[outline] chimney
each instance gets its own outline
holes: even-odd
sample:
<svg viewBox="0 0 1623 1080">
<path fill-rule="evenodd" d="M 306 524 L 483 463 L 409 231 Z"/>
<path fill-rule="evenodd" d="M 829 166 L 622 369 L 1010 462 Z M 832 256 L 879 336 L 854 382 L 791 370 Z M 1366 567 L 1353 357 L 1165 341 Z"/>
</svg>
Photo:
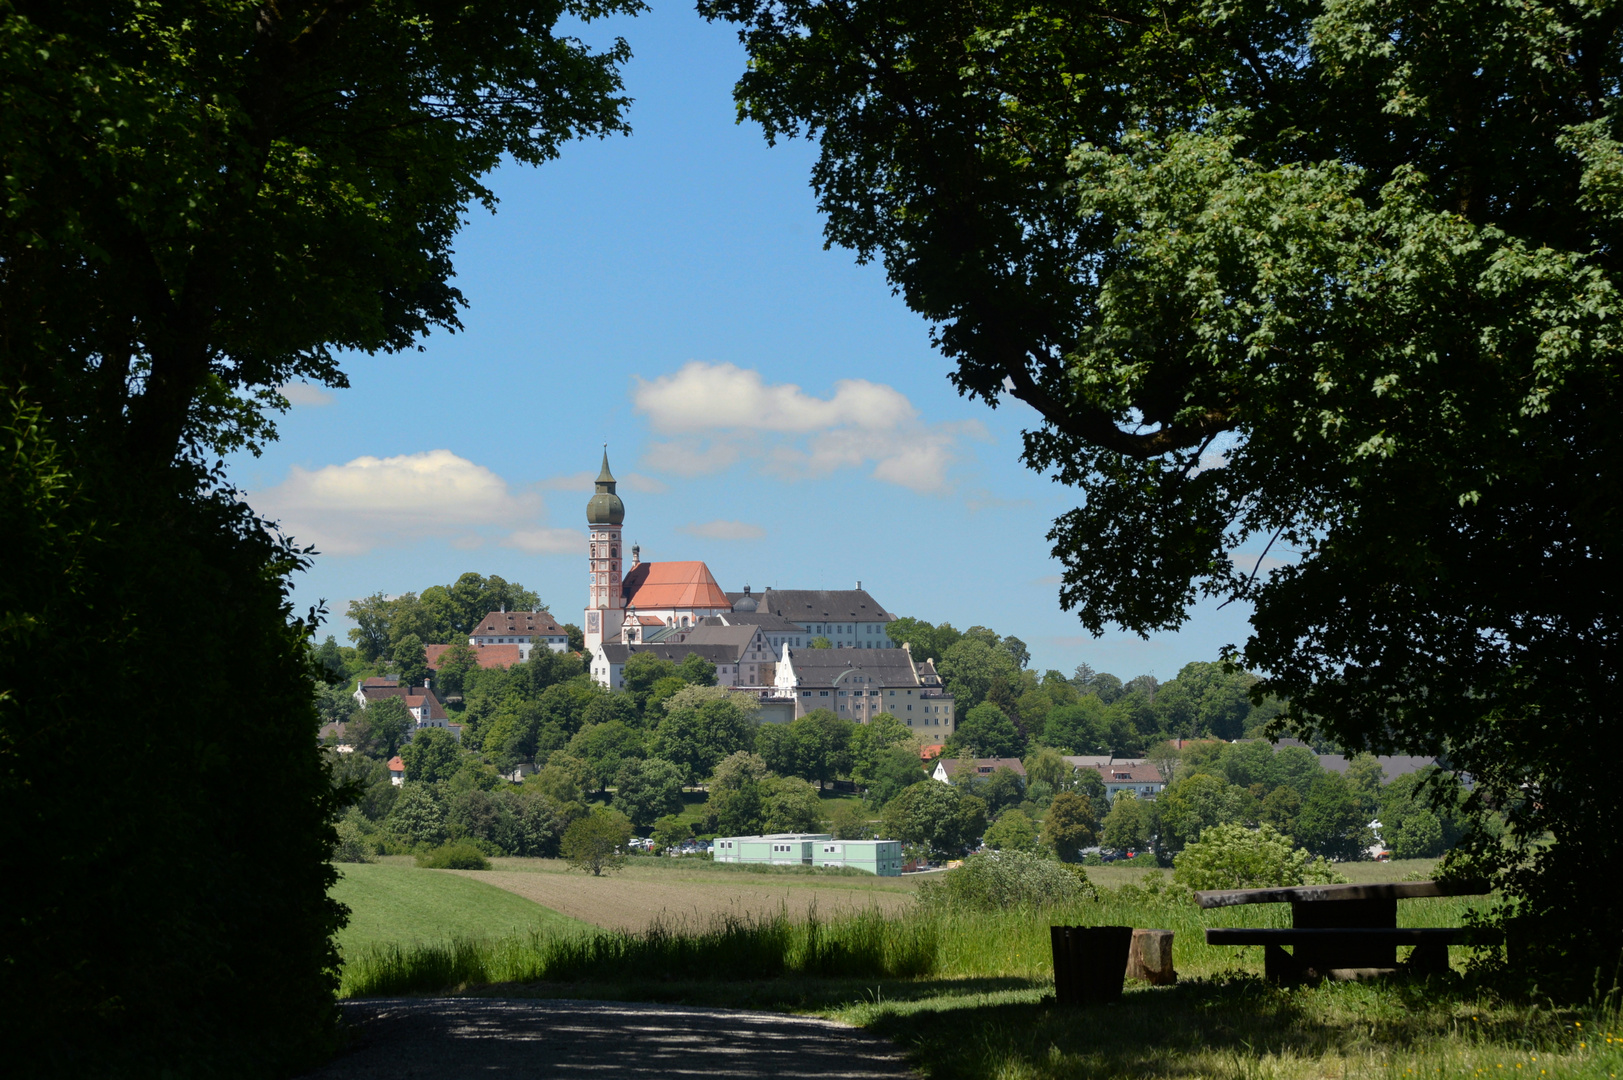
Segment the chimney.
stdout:
<svg viewBox="0 0 1623 1080">
<path fill-rule="evenodd" d="M 751 587 L 749 584 L 745 584 L 743 591 L 744 595 L 748 597 L 751 593 Z"/>
<path fill-rule="evenodd" d="M 857 591 L 862 591 L 862 582 L 858 579 L 855 586 Z"/>
</svg>

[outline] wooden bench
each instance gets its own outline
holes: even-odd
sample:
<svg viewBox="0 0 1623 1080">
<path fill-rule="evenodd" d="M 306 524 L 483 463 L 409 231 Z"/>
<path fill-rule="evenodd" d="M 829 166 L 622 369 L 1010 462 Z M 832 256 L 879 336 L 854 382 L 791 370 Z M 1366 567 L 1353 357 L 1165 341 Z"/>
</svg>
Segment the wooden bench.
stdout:
<svg viewBox="0 0 1623 1080">
<path fill-rule="evenodd" d="M 1208 928 L 1205 933 L 1208 944 L 1264 946 L 1265 974 L 1270 981 L 1288 984 L 1314 978 L 1353 979 L 1403 972 L 1426 974 L 1447 971 L 1449 945 L 1489 945 L 1496 939 L 1487 931 L 1451 928 L 1397 928 L 1396 909 L 1398 899 L 1484 894 L 1485 888 L 1427 881 L 1419 882 L 1328 885 L 1196 892 L 1196 902 L 1204 909 L 1246 904 L 1284 902 L 1292 904 L 1292 929 Z M 1413 945 L 1414 952 L 1403 966 L 1396 963 L 1396 948 Z"/>
</svg>

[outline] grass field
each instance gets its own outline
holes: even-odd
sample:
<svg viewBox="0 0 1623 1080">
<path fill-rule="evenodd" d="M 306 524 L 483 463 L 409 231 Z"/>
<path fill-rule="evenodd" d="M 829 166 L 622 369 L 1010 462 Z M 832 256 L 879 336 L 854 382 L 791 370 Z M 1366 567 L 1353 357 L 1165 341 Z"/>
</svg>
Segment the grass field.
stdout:
<svg viewBox="0 0 1623 1080">
<path fill-rule="evenodd" d="M 337 935 L 343 956 L 352 957 L 367 946 L 386 944 L 416 944 L 461 936 L 472 938 L 497 937 L 535 929 L 561 934 L 589 933 L 593 928 L 507 891 L 451 872 L 417 869 L 408 858 L 370 864 L 343 864 L 332 895 L 352 909 L 348 926 Z"/>
</svg>

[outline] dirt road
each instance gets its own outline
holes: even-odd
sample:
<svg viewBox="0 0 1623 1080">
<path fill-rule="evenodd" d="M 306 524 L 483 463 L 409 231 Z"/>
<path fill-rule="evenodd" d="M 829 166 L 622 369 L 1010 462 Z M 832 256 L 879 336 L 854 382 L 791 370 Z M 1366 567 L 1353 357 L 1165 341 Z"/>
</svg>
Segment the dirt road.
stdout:
<svg viewBox="0 0 1623 1080">
<path fill-rule="evenodd" d="M 895 1045 L 862 1031 L 822 1019 L 753 1012 L 644 1004 L 557 1000 L 389 999 L 347 1002 L 341 1006 L 358 1033 L 354 1049 L 306 1076 L 306 1080 L 523 1080 L 594 1075 L 635 1080 L 658 1077 L 753 1078 L 814 1078 L 818 1080 L 898 1080 L 915 1077 Z"/>
</svg>

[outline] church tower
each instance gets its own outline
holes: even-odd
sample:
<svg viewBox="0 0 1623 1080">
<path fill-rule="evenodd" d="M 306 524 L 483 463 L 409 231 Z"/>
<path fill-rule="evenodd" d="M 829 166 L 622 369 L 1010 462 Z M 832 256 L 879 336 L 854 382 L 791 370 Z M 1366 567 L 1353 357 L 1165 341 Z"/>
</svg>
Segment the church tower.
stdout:
<svg viewBox="0 0 1623 1080">
<path fill-rule="evenodd" d="M 605 447 L 601 471 L 596 481 L 596 490 L 587 507 L 590 577 L 589 604 L 585 612 L 584 644 L 589 653 L 606 636 L 617 637 L 623 616 L 621 534 L 625 510 L 623 502 L 616 493 L 616 482 L 610 470 Z"/>
</svg>

